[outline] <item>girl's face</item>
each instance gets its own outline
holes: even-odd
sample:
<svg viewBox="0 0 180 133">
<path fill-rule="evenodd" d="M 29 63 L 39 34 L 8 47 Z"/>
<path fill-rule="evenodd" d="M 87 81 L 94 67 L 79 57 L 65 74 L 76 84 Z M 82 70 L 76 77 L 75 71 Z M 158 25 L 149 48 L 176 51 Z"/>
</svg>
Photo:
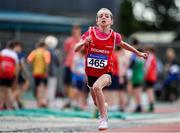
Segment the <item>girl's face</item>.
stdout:
<svg viewBox="0 0 180 133">
<path fill-rule="evenodd" d="M 112 16 L 110 12 L 107 10 L 100 10 L 97 14 L 97 16 L 96 21 L 98 26 L 104 26 L 102 27 L 111 26 L 113 23 Z"/>
</svg>

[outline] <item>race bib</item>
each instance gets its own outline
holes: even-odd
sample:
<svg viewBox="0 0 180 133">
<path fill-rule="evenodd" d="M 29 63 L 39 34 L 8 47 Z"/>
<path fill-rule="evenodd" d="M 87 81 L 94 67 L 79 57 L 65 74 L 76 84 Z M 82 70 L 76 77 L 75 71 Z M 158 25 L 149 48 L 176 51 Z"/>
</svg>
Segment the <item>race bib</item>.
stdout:
<svg viewBox="0 0 180 133">
<path fill-rule="evenodd" d="M 106 55 L 100 54 L 89 54 L 87 58 L 87 66 L 90 67 L 94 68 L 103 69 L 106 65 L 107 67 L 108 61 L 107 59 L 108 59 Z"/>
</svg>

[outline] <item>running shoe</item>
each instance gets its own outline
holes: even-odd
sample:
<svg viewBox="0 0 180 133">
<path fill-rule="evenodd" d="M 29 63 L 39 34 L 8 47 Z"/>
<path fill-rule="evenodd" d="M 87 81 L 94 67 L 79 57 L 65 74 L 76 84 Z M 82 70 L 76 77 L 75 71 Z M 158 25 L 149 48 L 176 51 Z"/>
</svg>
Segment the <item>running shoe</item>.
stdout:
<svg viewBox="0 0 180 133">
<path fill-rule="evenodd" d="M 100 116 L 98 129 L 101 130 L 107 130 L 108 129 L 108 125 L 107 120 L 108 122 L 108 117 L 104 118 L 101 118 Z M 106 112 L 108 109 L 108 103 L 105 102 L 104 104 L 106 108 Z"/>
<path fill-rule="evenodd" d="M 100 118 L 99 120 L 99 124 L 98 129 L 101 130 L 107 130 L 108 128 L 107 119 L 105 118 Z"/>
</svg>

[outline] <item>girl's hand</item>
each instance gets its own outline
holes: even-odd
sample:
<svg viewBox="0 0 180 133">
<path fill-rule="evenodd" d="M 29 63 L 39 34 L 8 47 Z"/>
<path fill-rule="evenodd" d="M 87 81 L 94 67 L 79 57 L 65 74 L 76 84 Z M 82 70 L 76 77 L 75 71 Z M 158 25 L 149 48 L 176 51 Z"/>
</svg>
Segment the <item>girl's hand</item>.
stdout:
<svg viewBox="0 0 180 133">
<path fill-rule="evenodd" d="M 145 59 L 149 58 L 148 57 L 148 53 L 139 52 L 138 55 L 139 56 L 144 58 Z"/>
<path fill-rule="evenodd" d="M 89 44 L 93 43 L 92 37 L 91 36 L 87 36 L 89 37 L 86 37 L 85 41 L 85 45 L 89 45 Z"/>
</svg>

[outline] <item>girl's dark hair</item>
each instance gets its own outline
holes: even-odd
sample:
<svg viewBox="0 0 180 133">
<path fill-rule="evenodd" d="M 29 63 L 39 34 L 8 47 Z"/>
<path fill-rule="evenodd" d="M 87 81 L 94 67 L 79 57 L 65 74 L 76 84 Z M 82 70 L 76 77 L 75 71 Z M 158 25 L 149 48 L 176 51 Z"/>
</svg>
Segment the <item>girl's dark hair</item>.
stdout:
<svg viewBox="0 0 180 133">
<path fill-rule="evenodd" d="M 17 46 L 21 46 L 22 48 L 22 44 L 18 41 L 14 40 L 11 40 L 7 42 L 6 47 L 12 49 Z"/>
<path fill-rule="evenodd" d="M 155 51 L 155 49 L 153 45 L 147 45 L 145 48 L 146 50 L 154 53 Z"/>
<path fill-rule="evenodd" d="M 42 47 L 46 46 L 46 44 L 44 40 L 44 39 L 41 38 L 41 40 L 40 38 L 36 44 L 36 47 Z"/>
<path fill-rule="evenodd" d="M 81 26 L 78 24 L 73 24 L 72 27 L 72 29 L 81 29 Z"/>
<path fill-rule="evenodd" d="M 131 43 L 132 45 L 136 45 L 136 47 L 139 43 L 138 39 L 134 38 L 132 38 Z"/>
</svg>

